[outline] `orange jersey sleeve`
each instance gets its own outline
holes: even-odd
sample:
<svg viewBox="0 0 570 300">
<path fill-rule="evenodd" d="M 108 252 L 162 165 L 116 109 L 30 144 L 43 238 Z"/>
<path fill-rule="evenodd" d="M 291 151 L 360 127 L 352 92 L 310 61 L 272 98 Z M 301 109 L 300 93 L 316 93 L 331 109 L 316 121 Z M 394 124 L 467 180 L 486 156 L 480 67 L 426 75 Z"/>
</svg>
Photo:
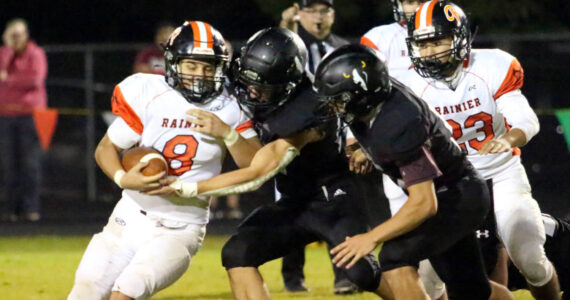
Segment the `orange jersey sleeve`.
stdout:
<svg viewBox="0 0 570 300">
<path fill-rule="evenodd" d="M 360 44 L 370 47 L 374 49 L 379 50 L 377 46 L 369 39 L 365 36 L 362 36 L 360 40 Z"/>
<path fill-rule="evenodd" d="M 508 71 L 501 85 L 493 97 L 496 100 L 505 94 L 509 92 L 514 90 L 519 89 L 523 86 L 524 78 L 524 73 L 523 69 L 518 60 L 515 57 L 512 61 Z"/>
<path fill-rule="evenodd" d="M 112 103 L 112 113 L 122 118 L 127 124 L 130 128 L 138 134 L 141 135 L 143 131 L 143 125 L 139 117 L 127 102 L 124 97 L 122 92 L 119 86 L 117 85 L 114 90 L 111 101 Z"/>
</svg>

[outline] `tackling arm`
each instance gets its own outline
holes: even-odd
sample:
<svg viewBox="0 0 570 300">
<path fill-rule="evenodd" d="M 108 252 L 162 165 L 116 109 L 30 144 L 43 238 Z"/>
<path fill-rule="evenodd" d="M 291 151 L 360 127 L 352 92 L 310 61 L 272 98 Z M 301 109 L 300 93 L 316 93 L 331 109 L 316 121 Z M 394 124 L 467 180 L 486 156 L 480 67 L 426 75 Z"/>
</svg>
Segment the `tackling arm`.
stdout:
<svg viewBox="0 0 570 300">
<path fill-rule="evenodd" d="M 377 226 L 371 231 L 371 235 L 376 243 L 384 242 L 406 233 L 416 228 L 427 219 L 436 214 L 437 210 L 437 199 L 433 180 L 429 180 L 412 185 L 408 187 L 409 196 L 408 200 L 395 215 L 383 223 Z"/>
</svg>

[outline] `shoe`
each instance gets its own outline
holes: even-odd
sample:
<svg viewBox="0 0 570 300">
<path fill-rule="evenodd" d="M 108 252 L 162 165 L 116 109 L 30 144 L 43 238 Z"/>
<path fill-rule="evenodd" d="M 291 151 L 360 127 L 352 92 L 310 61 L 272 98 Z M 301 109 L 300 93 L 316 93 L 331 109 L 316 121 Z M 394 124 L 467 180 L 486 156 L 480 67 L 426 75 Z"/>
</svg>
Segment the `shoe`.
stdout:
<svg viewBox="0 0 570 300">
<path fill-rule="evenodd" d="M 287 292 L 295 293 L 298 292 L 307 292 L 310 290 L 305 286 L 304 281 L 305 280 L 299 280 L 301 281 L 287 282 L 284 285 Z"/>
<path fill-rule="evenodd" d="M 353 283 L 347 279 L 343 279 L 336 282 L 335 282 L 333 290 L 334 294 L 341 295 L 353 294 L 361 291 L 360 290 L 360 289 Z"/>
<path fill-rule="evenodd" d="M 31 213 L 27 213 L 25 216 L 25 219 L 28 221 L 32 222 L 36 222 L 40 220 L 41 216 L 39 213 L 35 212 Z"/>
</svg>

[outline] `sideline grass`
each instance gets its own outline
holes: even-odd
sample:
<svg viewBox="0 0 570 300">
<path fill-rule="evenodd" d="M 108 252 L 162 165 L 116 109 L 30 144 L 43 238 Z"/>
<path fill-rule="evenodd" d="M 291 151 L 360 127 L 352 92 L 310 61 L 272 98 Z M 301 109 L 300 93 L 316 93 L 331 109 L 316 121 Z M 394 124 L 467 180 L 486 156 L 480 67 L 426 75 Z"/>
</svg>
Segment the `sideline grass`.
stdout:
<svg viewBox="0 0 570 300">
<path fill-rule="evenodd" d="M 84 236 L 73 237 L 65 236 L 26 236 L 22 237 L 0 237 L 0 294 L 2 299 L 49 300 L 65 299 L 72 285 L 75 271 L 90 237 Z M 206 237 L 204 245 L 192 262 L 188 271 L 177 283 L 156 295 L 152 299 L 165 300 L 214 299 L 233 299 L 225 271 L 221 265 L 220 250 L 227 237 L 211 235 Z M 273 261 L 260 268 L 274 299 L 379 299 L 372 294 L 366 293 L 349 296 L 333 296 L 332 291 L 333 274 L 325 245 L 313 245 L 307 248 L 305 269 L 307 285 L 311 292 L 292 294 L 284 292 L 280 271 L 280 260 Z M 533 299 L 528 293 L 520 291 L 515 294 L 517 300 L 528 300 Z"/>
</svg>

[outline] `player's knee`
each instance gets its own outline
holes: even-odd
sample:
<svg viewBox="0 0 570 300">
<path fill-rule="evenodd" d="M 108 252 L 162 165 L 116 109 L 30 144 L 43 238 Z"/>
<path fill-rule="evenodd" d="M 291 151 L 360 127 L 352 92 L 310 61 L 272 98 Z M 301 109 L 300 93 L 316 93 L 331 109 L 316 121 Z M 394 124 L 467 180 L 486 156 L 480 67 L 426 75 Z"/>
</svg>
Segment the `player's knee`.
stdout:
<svg viewBox="0 0 570 300">
<path fill-rule="evenodd" d="M 223 246 L 221 256 L 222 254 L 222 264 L 226 269 L 230 269 L 236 267 L 249 266 L 247 259 L 249 250 L 247 243 L 238 238 L 234 236 Z"/>
<path fill-rule="evenodd" d="M 133 299 L 149 299 L 152 294 L 150 287 L 147 282 L 143 277 L 132 277 L 131 276 L 127 277 L 119 278 L 117 283 L 113 289 L 113 291 L 119 292 Z"/>
<path fill-rule="evenodd" d="M 518 248 L 511 253 L 513 262 L 517 267 L 529 283 L 534 286 L 542 286 L 549 282 L 553 275 L 553 267 L 550 261 L 548 260 L 543 251 L 538 250 L 532 251 L 527 251 L 530 249 Z"/>
<path fill-rule="evenodd" d="M 380 283 L 381 272 L 380 267 L 378 262 L 372 254 L 369 254 L 361 259 L 351 268 L 346 271 L 346 274 L 350 281 L 357 285 L 360 289 L 367 291 L 376 291 Z"/>
</svg>

